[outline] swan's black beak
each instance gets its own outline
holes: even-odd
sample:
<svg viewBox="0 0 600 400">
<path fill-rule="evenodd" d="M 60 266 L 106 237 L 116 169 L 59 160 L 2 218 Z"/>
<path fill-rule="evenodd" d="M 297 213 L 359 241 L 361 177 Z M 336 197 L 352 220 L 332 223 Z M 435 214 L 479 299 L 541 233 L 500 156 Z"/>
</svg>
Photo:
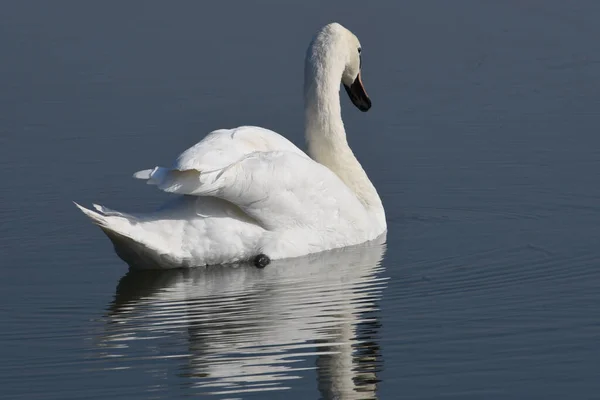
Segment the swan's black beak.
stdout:
<svg viewBox="0 0 600 400">
<path fill-rule="evenodd" d="M 360 71 L 359 73 L 354 81 L 351 86 L 344 85 L 345 88 L 353 104 L 360 110 L 364 112 L 368 111 L 371 107 L 371 101 L 364 88 L 361 77 Z"/>
</svg>

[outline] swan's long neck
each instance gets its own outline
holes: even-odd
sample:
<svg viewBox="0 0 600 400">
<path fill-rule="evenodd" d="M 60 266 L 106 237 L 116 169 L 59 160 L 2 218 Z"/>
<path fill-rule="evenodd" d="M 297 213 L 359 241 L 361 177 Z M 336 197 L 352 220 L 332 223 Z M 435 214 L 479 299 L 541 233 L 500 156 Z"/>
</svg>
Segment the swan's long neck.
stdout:
<svg viewBox="0 0 600 400">
<path fill-rule="evenodd" d="M 309 48 L 306 56 L 304 89 L 305 103 L 305 136 L 307 141 L 309 157 L 331 169 L 353 191 L 366 208 L 384 222 L 385 218 L 381 201 L 375 188 L 349 146 L 341 114 L 340 98 L 339 94 L 342 75 L 345 68 L 344 56 L 334 57 L 336 42 L 327 43 L 316 38 Z"/>
</svg>

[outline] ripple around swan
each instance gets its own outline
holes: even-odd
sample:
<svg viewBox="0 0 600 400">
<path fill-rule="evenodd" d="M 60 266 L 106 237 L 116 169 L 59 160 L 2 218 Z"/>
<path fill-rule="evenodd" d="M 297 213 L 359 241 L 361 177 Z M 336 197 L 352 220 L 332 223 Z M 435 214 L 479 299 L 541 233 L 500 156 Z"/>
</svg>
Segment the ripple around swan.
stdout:
<svg viewBox="0 0 600 400">
<path fill-rule="evenodd" d="M 202 268 L 189 270 L 161 271 L 130 271 L 118 283 L 115 296 L 104 319 L 103 329 L 94 336 L 91 358 L 102 360 L 94 367 L 104 370 L 136 369 L 153 376 L 153 385 L 145 390 L 158 393 L 174 384 L 191 393 L 231 398 L 245 397 L 254 392 L 315 388 L 323 398 L 376 398 L 377 374 L 382 369 L 382 359 L 378 343 L 380 324 L 378 313 L 378 303 L 387 280 L 382 274 L 380 262 L 385 251 L 383 239 L 376 243 L 333 251 L 298 259 L 275 262 L 264 270 L 247 266 Z M 311 381 L 307 386 L 306 375 L 316 374 L 316 385 Z"/>
</svg>

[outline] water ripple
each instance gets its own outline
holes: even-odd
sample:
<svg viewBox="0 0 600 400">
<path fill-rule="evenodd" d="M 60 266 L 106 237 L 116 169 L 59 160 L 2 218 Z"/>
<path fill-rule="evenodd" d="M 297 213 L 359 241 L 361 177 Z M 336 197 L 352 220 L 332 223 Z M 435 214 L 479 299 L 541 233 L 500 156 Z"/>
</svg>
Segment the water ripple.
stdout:
<svg viewBox="0 0 600 400">
<path fill-rule="evenodd" d="M 382 359 L 378 343 L 380 326 L 378 303 L 387 280 L 382 274 L 380 262 L 385 251 L 383 239 L 376 243 L 324 253 L 304 258 L 275 262 L 263 271 L 250 266 L 218 267 L 171 271 L 130 271 L 118 283 L 115 296 L 104 318 L 103 329 L 94 335 L 90 358 L 96 360 L 91 370 L 111 370 L 136 369 L 156 377 L 177 377 L 177 384 L 189 393 L 231 398 L 262 392 L 279 391 L 307 384 L 299 382 L 306 379 L 306 371 L 315 371 L 318 391 L 324 399 L 342 398 L 351 399 L 376 398 L 377 374 L 382 369 Z M 153 393 L 161 390 L 160 380 L 153 380 L 146 390 Z"/>
</svg>

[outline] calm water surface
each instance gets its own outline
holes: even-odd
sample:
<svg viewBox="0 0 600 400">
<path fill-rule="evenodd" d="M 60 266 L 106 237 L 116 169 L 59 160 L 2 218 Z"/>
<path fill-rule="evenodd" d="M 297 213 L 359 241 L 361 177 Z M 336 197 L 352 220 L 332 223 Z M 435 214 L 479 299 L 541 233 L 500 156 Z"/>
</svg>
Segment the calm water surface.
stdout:
<svg viewBox="0 0 600 400">
<path fill-rule="evenodd" d="M 13 399 L 169 399 L 196 396 L 211 398 L 360 399 L 414 399 L 599 398 L 600 389 L 600 114 L 600 4 L 596 1 L 485 1 L 279 2 L 265 0 L 256 2 L 78 2 L 8 1 L 0 5 L 0 164 L 3 174 L 0 195 L 0 398 Z M 72 206 L 71 199 L 88 205 L 94 201 L 124 211 L 151 210 L 170 197 L 131 179 L 131 172 L 165 163 L 213 129 L 248 124 L 270 127 L 302 146 L 302 67 L 305 48 L 316 29 L 335 19 L 357 33 L 363 45 L 364 80 L 374 108 L 364 115 L 342 100 L 349 141 L 383 197 L 389 224 L 386 244 L 373 244 L 275 264 L 261 271 L 246 266 L 145 273 L 128 272 L 102 233 Z"/>
</svg>

